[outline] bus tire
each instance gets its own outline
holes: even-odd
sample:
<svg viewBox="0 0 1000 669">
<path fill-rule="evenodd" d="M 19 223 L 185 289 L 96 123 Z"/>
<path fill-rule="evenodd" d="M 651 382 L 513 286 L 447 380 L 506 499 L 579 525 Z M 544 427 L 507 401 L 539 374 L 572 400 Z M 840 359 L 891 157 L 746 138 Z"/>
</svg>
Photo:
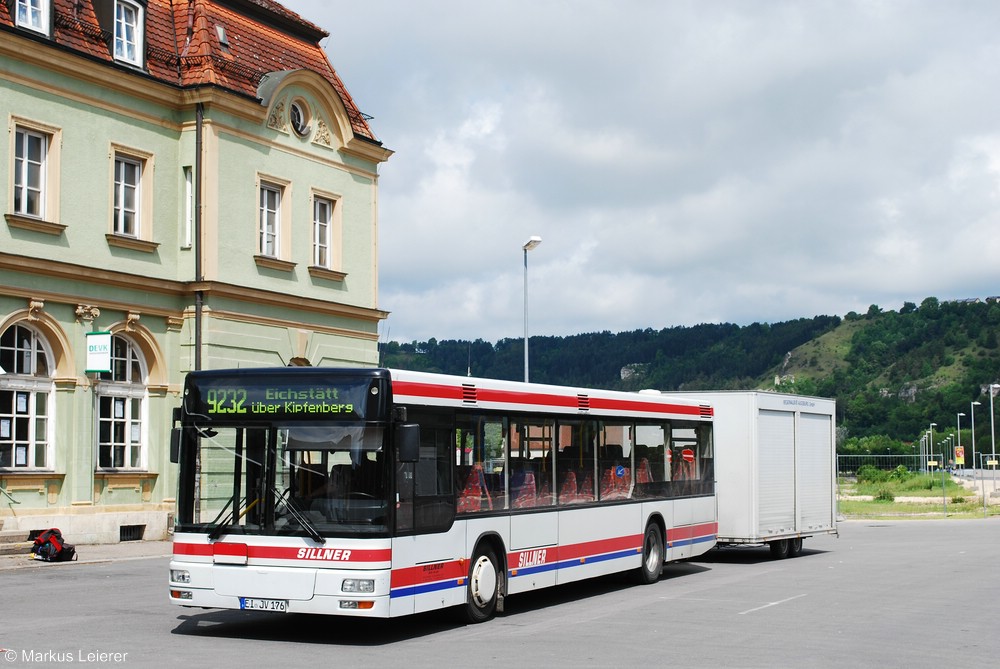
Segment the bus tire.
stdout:
<svg viewBox="0 0 1000 669">
<path fill-rule="evenodd" d="M 789 540 L 789 557 L 795 557 L 801 554 L 802 548 L 803 540 L 800 536 Z"/>
<path fill-rule="evenodd" d="M 790 548 L 789 544 L 789 540 L 783 539 L 769 542 L 769 546 L 772 559 L 783 559 L 789 557 Z"/>
<path fill-rule="evenodd" d="M 651 584 L 659 581 L 664 561 L 664 546 L 662 532 L 657 523 L 652 522 L 647 525 L 644 535 L 642 549 L 642 563 L 635 573 L 636 580 L 641 584 Z"/>
<path fill-rule="evenodd" d="M 480 545 L 476 550 L 470 564 L 467 586 L 467 600 L 465 606 L 465 619 L 470 623 L 478 623 L 486 621 L 492 618 L 496 612 L 500 581 L 500 565 L 495 553 L 492 548 L 487 545 Z"/>
</svg>

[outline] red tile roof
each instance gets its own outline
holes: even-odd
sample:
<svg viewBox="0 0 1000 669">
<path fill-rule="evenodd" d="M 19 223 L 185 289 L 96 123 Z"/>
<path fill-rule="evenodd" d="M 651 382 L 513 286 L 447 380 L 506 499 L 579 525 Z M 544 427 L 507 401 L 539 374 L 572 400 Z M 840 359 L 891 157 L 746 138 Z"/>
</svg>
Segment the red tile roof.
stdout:
<svg viewBox="0 0 1000 669">
<path fill-rule="evenodd" d="M 214 86 L 256 99 L 258 85 L 265 74 L 277 71 L 304 69 L 314 71 L 328 81 L 343 101 L 355 135 L 377 141 L 367 122 L 329 61 L 319 42 L 329 34 L 273 0 L 149 0 L 146 13 L 146 57 L 144 62 L 147 73 L 161 82 L 180 87 Z M 112 35 L 100 25 L 93 0 L 52 0 L 54 21 L 53 42 L 88 57 L 114 63 L 111 53 Z M 9 30 L 15 27 L 6 2 L 0 2 L 0 29 Z M 221 45 L 216 26 L 224 27 L 228 48 Z"/>
</svg>

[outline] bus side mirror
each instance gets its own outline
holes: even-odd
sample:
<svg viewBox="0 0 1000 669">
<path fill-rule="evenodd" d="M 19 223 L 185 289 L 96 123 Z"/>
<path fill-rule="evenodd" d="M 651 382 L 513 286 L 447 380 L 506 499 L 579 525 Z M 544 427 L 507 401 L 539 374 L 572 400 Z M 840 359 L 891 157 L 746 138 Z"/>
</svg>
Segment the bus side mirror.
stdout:
<svg viewBox="0 0 1000 669">
<path fill-rule="evenodd" d="M 171 428 L 170 441 L 170 462 L 176 464 L 179 462 L 182 428 Z"/>
<path fill-rule="evenodd" d="M 395 429 L 395 440 L 399 462 L 408 463 L 416 463 L 419 459 L 419 441 L 420 431 L 419 424 L 400 424 Z"/>
</svg>

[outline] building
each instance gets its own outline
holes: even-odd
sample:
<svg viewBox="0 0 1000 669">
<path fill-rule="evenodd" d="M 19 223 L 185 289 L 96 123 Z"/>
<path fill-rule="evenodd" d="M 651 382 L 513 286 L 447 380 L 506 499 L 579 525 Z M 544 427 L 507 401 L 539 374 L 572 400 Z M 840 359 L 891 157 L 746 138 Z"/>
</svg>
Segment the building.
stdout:
<svg viewBox="0 0 1000 669">
<path fill-rule="evenodd" d="M 169 457 L 169 429 L 185 373 L 191 369 L 273 365 L 369 366 L 377 363 L 377 325 L 386 316 L 377 301 L 377 168 L 392 154 L 377 139 L 318 44 L 328 33 L 270 0 L 4 0 L 0 5 L 0 111 L 7 125 L 7 159 L 0 162 L 4 224 L 0 226 L 0 515 L 3 532 L 59 527 L 72 543 L 164 538 L 171 525 L 175 479 Z"/>
</svg>

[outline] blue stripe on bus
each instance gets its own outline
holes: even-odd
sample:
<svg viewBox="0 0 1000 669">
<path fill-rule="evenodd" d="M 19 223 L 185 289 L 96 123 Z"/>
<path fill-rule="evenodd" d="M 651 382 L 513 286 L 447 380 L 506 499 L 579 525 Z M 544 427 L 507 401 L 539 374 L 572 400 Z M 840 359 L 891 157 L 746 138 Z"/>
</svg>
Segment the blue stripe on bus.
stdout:
<svg viewBox="0 0 1000 669">
<path fill-rule="evenodd" d="M 612 553 L 590 556 L 534 566 L 512 569 L 508 569 L 508 578 L 516 578 L 556 570 L 560 570 L 583 566 L 590 564 L 630 557 L 638 554 L 634 548 Z M 390 597 L 394 598 L 421 595 L 459 587 L 465 587 L 465 579 L 463 578 L 405 587 L 391 590 Z M 673 542 L 672 547 L 691 545 L 715 540 L 717 535 L 707 535 Z"/>
</svg>

